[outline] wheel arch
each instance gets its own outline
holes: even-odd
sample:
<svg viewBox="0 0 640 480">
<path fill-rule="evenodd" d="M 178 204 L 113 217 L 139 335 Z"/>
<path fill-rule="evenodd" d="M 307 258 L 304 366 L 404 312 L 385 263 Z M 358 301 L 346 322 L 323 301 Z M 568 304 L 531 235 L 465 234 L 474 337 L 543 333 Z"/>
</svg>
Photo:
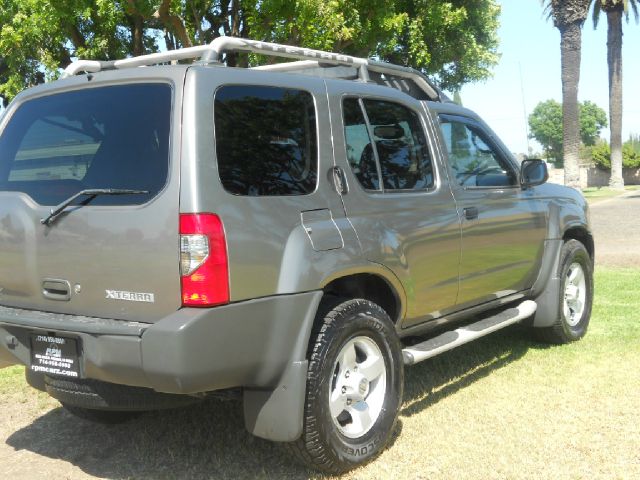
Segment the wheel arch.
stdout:
<svg viewBox="0 0 640 480">
<path fill-rule="evenodd" d="M 325 283 L 322 289 L 326 297 L 361 298 L 369 300 L 379 305 L 389 316 L 394 324 L 398 324 L 404 316 L 405 308 L 405 301 L 404 297 L 401 293 L 402 289 L 397 279 L 390 279 L 386 276 L 377 272 L 366 272 L 350 273 L 335 277 Z"/>
<path fill-rule="evenodd" d="M 585 225 L 581 224 L 574 224 L 565 229 L 561 238 L 547 241 L 548 247 L 548 254 L 543 264 L 541 275 L 532 288 L 532 295 L 538 304 L 538 308 L 534 317 L 533 326 L 538 327 L 548 327 L 554 323 L 558 313 L 557 306 L 560 299 L 560 290 L 562 280 L 559 276 L 559 268 L 561 257 L 561 248 L 568 240 L 576 240 L 584 245 L 593 263 L 595 250 L 593 237 Z"/>
<path fill-rule="evenodd" d="M 566 229 L 563 235 L 563 241 L 566 242 L 572 239 L 576 240 L 580 242 L 584 245 L 593 262 L 595 253 L 595 247 L 593 237 L 586 227 L 582 225 L 575 225 L 577 226 L 572 226 Z"/>
</svg>

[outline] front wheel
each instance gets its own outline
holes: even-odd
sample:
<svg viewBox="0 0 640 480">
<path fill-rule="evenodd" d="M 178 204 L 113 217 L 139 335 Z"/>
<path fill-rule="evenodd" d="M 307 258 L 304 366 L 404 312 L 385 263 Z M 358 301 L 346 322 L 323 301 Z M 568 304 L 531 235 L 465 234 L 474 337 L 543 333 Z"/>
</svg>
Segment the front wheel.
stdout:
<svg viewBox="0 0 640 480">
<path fill-rule="evenodd" d="M 396 422 L 403 392 L 403 363 L 400 343 L 391 320 L 382 308 L 368 300 L 356 299 L 341 303 L 323 317 L 321 326 L 312 339 L 310 360 L 308 373 L 303 435 L 299 440 L 289 445 L 294 454 L 308 466 L 330 473 L 340 473 L 365 463 L 380 453 L 386 444 Z"/>
<path fill-rule="evenodd" d="M 593 297 L 593 264 L 592 260 L 583 244 L 576 240 L 569 240 L 562 247 L 559 271 L 559 278 L 561 279 L 559 301 L 556 320 L 550 327 L 534 329 L 536 335 L 539 340 L 550 343 L 562 344 L 577 340 L 585 336 L 590 320 Z"/>
</svg>

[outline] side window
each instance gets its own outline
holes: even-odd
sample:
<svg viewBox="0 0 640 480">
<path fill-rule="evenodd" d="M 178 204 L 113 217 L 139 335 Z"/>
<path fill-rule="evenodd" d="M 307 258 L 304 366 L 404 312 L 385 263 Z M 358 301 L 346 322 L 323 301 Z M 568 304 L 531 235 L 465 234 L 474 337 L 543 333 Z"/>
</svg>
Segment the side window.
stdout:
<svg viewBox="0 0 640 480">
<path fill-rule="evenodd" d="M 346 98 L 343 103 L 345 134 L 348 161 L 357 179 L 365 190 L 380 190 L 381 186 L 385 191 L 402 190 L 421 190 L 431 188 L 434 184 L 433 168 L 424 133 L 417 114 L 403 106 L 392 102 L 366 99 L 362 101 L 365 111 L 363 113 L 359 100 L 355 98 Z"/>
<path fill-rule="evenodd" d="M 262 196 L 304 195 L 315 191 L 317 176 L 317 150 L 315 109 L 312 94 L 299 90 L 275 87 L 238 85 L 221 87 L 215 92 L 214 117 L 217 158 L 220 178 L 225 190 L 235 195 Z"/>
<path fill-rule="evenodd" d="M 458 121 L 445 117 L 440 117 L 440 123 L 441 131 L 448 154 L 448 159 L 459 185 L 466 187 L 501 187 L 517 185 L 517 178 L 508 162 L 500 153 L 490 140 L 487 134 L 477 126 L 462 121 Z"/>
<path fill-rule="evenodd" d="M 417 190 L 431 188 L 434 183 L 433 169 L 428 150 L 425 136 L 416 113 L 400 105 L 390 102 L 375 100 L 363 100 L 374 137 L 371 147 L 375 146 L 380 166 L 384 190 Z"/>
</svg>

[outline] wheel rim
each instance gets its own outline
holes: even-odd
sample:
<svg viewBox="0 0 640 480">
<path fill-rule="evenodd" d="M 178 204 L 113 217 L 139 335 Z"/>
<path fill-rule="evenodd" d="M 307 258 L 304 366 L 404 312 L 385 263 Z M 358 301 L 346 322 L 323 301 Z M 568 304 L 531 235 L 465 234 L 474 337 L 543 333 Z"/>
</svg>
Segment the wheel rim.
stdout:
<svg viewBox="0 0 640 480">
<path fill-rule="evenodd" d="M 564 316 L 568 325 L 574 327 L 579 323 L 582 318 L 585 309 L 586 299 L 586 280 L 583 268 L 579 263 L 572 263 L 568 269 L 564 284 L 564 305 L 563 303 Z"/>
<path fill-rule="evenodd" d="M 329 405 L 332 419 L 339 432 L 349 438 L 357 438 L 367 433 L 376 422 L 382 410 L 386 391 L 386 364 L 380 348 L 373 340 L 365 336 L 359 336 L 349 340 L 340 351 L 334 366 L 331 388 L 329 394 Z"/>
</svg>

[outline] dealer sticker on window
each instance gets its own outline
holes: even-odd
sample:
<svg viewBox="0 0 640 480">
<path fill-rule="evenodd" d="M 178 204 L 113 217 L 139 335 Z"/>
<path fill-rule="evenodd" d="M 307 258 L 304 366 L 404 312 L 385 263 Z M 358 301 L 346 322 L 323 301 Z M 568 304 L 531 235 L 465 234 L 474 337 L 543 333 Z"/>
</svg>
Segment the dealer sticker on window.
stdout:
<svg viewBox="0 0 640 480">
<path fill-rule="evenodd" d="M 35 372 L 70 377 L 79 377 L 79 365 L 77 340 L 70 338 L 51 335 L 31 334 L 31 362 L 30 369 Z"/>
</svg>

